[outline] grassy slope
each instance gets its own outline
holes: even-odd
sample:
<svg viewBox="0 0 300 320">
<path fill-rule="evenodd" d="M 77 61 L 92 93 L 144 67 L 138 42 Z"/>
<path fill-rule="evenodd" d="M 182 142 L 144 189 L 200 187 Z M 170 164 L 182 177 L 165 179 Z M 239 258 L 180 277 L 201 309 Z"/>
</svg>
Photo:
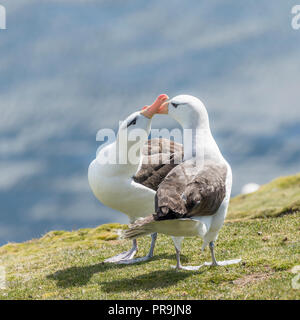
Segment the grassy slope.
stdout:
<svg viewBox="0 0 300 320">
<path fill-rule="evenodd" d="M 237 218 L 275 217 L 289 213 L 300 211 L 300 173 L 299 175 L 278 178 L 268 184 L 261 186 L 257 192 L 251 194 L 238 196 L 232 199 L 227 218 L 229 220 Z"/>
<path fill-rule="evenodd" d="M 0 290 L 0 299 L 280 299 L 300 299 L 300 290 L 291 289 L 291 280 L 295 275 L 290 272 L 292 267 L 300 264 L 300 215 L 297 198 L 300 194 L 300 175 L 291 177 L 280 178 L 263 187 L 257 193 L 233 199 L 228 217 L 229 221 L 225 224 L 220 233 L 216 248 L 217 258 L 221 260 L 242 257 L 243 264 L 215 268 L 205 267 L 196 272 L 176 272 L 169 266 L 175 264 L 175 254 L 171 239 L 163 235 L 159 235 L 154 260 L 136 265 L 118 265 L 102 264 L 103 259 L 130 248 L 130 242 L 117 240 L 118 230 L 125 227 L 117 224 L 104 225 L 94 229 L 83 229 L 72 232 L 56 231 L 46 234 L 43 238 L 20 244 L 9 244 L 0 248 L 0 265 L 6 266 L 7 276 L 7 290 Z M 201 240 L 194 238 L 184 240 L 182 260 L 184 264 L 196 265 L 211 260 L 208 250 L 200 254 Z M 148 237 L 139 241 L 140 249 L 139 256 L 146 254 L 150 244 L 150 238 Z"/>
</svg>

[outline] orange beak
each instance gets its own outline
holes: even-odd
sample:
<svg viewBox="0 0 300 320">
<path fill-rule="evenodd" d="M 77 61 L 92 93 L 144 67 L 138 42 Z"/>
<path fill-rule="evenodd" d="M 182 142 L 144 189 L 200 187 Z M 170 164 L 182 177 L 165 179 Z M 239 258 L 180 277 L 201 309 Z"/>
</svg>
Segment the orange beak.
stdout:
<svg viewBox="0 0 300 320">
<path fill-rule="evenodd" d="M 160 94 L 162 95 L 159 95 L 153 104 L 149 106 L 146 106 L 142 109 L 141 114 L 150 119 L 157 113 L 160 113 L 160 109 L 164 102 L 170 98 L 165 94 Z"/>
<path fill-rule="evenodd" d="M 166 102 L 162 103 L 160 107 L 159 106 L 158 114 L 168 114 L 168 111 L 169 101 L 164 101 Z"/>
</svg>

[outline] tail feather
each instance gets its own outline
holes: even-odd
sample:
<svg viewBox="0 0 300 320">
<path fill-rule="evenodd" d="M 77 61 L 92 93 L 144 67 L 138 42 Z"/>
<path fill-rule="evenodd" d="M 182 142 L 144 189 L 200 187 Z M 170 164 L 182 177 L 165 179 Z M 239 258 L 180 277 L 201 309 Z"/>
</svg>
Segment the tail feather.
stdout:
<svg viewBox="0 0 300 320">
<path fill-rule="evenodd" d="M 197 236 L 203 237 L 207 232 L 207 228 L 205 224 L 197 220 L 189 218 L 174 219 L 166 220 L 155 220 L 153 215 L 143 218 L 139 219 L 129 226 L 129 229 L 122 232 L 121 238 L 126 239 L 133 239 L 147 235 L 155 232 L 176 237 Z"/>
<path fill-rule="evenodd" d="M 152 215 L 145 218 L 138 219 L 134 224 L 129 225 L 129 229 L 125 230 L 123 233 L 122 238 L 125 239 L 133 239 L 150 234 L 154 232 L 154 227 L 155 221 Z"/>
</svg>

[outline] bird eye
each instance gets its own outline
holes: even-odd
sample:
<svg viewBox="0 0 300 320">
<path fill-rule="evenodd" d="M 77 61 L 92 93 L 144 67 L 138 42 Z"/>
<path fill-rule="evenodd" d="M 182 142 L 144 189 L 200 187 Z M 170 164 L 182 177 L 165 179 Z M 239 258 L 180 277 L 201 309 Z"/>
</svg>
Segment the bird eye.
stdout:
<svg viewBox="0 0 300 320">
<path fill-rule="evenodd" d="M 179 104 L 177 103 L 178 104 L 171 102 L 173 103 L 171 103 L 174 108 L 177 108 Z"/>
<path fill-rule="evenodd" d="M 135 125 L 137 120 L 137 118 L 133 119 L 129 124 L 128 122 L 127 128 L 132 125 Z"/>
</svg>

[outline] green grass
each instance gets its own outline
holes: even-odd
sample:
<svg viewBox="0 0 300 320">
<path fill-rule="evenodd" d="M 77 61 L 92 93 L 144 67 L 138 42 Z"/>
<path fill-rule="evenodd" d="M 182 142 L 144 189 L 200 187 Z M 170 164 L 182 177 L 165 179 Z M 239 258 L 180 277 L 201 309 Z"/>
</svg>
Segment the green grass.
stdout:
<svg viewBox="0 0 300 320">
<path fill-rule="evenodd" d="M 216 255 L 219 260 L 242 258 L 242 263 L 225 267 L 204 267 L 198 271 L 174 271 L 170 266 L 175 264 L 175 252 L 171 238 L 159 234 L 154 258 L 150 261 L 133 265 L 115 265 L 102 263 L 104 259 L 130 248 L 131 242 L 118 239 L 119 230 L 127 227 L 119 224 L 102 225 L 94 229 L 83 229 L 72 232 L 60 231 L 52 231 L 40 239 L 35 239 L 21 244 L 11 243 L 0 248 L 0 265 L 5 266 L 7 275 L 7 288 L 0 291 L 0 299 L 300 299 L 300 290 L 292 289 L 291 282 L 295 275 L 290 270 L 296 265 L 300 265 L 300 213 L 297 208 L 297 192 L 300 199 L 300 175 L 278 179 L 262 187 L 258 192 L 245 196 L 240 196 L 232 201 L 229 219 L 221 230 L 216 245 Z M 182 264 L 196 265 L 210 260 L 209 250 L 201 252 L 201 240 L 196 238 L 186 238 L 183 244 L 182 255 Z M 139 240 L 139 256 L 146 255 L 150 245 L 150 236 Z"/>
<path fill-rule="evenodd" d="M 240 195 L 231 200 L 227 220 L 246 218 L 275 217 L 282 215 L 300 211 L 300 174 L 292 176 L 278 178 L 268 184 L 261 186 L 257 192 L 246 195 Z"/>
</svg>

